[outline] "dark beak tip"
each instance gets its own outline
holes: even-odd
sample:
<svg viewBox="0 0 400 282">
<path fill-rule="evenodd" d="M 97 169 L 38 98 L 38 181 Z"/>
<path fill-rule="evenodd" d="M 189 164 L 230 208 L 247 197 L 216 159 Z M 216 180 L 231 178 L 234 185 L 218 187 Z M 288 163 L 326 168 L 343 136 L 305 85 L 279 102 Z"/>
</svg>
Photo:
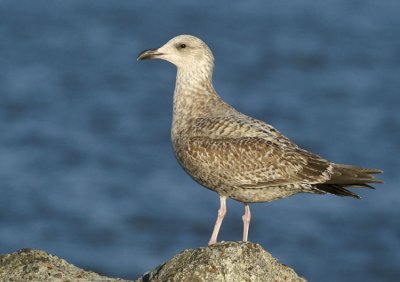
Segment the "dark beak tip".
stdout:
<svg viewBox="0 0 400 282">
<path fill-rule="evenodd" d="M 162 54 L 158 52 L 158 49 L 148 49 L 150 50 L 146 50 L 138 54 L 137 59 L 137 61 L 142 60 L 146 60 L 155 58 L 159 55 L 161 55 Z"/>
</svg>

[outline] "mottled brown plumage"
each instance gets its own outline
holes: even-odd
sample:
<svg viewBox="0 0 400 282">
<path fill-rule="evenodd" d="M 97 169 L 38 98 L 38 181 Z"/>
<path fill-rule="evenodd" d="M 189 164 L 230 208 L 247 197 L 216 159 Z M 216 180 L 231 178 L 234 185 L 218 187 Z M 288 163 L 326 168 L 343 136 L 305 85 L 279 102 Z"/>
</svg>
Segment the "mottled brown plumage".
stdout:
<svg viewBox="0 0 400 282">
<path fill-rule="evenodd" d="M 266 202 L 287 197 L 300 192 L 320 194 L 329 193 L 341 196 L 359 197 L 346 187 L 360 187 L 373 188 L 367 183 L 382 183 L 372 176 L 381 170 L 360 168 L 355 166 L 334 164 L 314 154 L 300 148 L 270 125 L 240 113 L 222 100 L 215 91 L 212 84 L 213 56 L 206 44 L 198 38 L 187 35 L 181 35 L 172 39 L 160 48 L 143 51 L 137 59 L 146 59 L 159 58 L 169 61 L 177 66 L 177 75 L 174 99 L 172 134 L 173 147 L 178 161 L 192 178 L 205 187 L 218 193 L 221 198 L 221 206 L 210 244 L 216 243 L 218 231 L 226 211 L 225 201 L 226 197 L 245 203 L 244 228 L 243 240 L 247 240 L 247 235 L 250 216 L 249 203 Z"/>
</svg>

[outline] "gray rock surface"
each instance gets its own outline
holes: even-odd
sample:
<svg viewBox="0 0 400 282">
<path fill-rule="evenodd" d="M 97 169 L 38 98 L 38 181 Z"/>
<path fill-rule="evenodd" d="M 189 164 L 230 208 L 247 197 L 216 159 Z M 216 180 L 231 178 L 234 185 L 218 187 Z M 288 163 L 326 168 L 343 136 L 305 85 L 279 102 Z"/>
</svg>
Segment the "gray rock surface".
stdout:
<svg viewBox="0 0 400 282">
<path fill-rule="evenodd" d="M 48 281 L 57 282 L 78 282 L 97 281 L 101 282 L 128 281 L 122 279 L 105 277 L 90 271 L 86 271 L 75 266 L 62 259 L 39 250 L 24 249 L 17 252 L 0 256 L 0 281 L 14 282 L 37 281 L 44 282 Z"/>
<path fill-rule="evenodd" d="M 263 249 L 260 245 L 248 242 L 221 242 L 212 246 L 186 250 L 139 278 L 135 282 L 177 281 L 187 282 L 210 281 L 217 282 L 221 281 L 234 282 L 240 282 L 253 281 L 257 282 L 270 281 L 278 282 L 283 281 L 306 281 L 305 279 L 297 275 L 294 270 L 279 262 Z M 10 254 L 0 255 L 0 281 L 14 282 L 25 281 L 79 282 L 96 281 L 103 282 L 120 281 L 129 281 L 121 279 L 105 277 L 93 272 L 81 269 L 64 260 L 40 250 L 24 249 Z"/>
<path fill-rule="evenodd" d="M 176 281 L 189 282 L 206 281 L 243 282 L 250 281 L 255 282 L 272 281 L 276 282 L 285 281 L 306 281 L 305 279 L 297 275 L 295 271 L 287 266 L 279 262 L 274 258 L 258 244 L 247 242 L 222 242 L 211 246 L 187 250 L 177 255 L 173 258 L 165 263 L 146 273 L 135 282 Z"/>
</svg>

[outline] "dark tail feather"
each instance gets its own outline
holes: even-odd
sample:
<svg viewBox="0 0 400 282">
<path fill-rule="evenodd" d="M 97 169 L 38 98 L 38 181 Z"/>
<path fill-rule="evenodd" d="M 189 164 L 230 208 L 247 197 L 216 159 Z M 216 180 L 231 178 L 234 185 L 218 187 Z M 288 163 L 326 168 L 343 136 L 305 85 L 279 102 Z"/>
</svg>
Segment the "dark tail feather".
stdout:
<svg viewBox="0 0 400 282">
<path fill-rule="evenodd" d="M 365 188 L 372 189 L 376 190 L 374 189 L 377 189 L 372 186 L 365 183 L 363 184 L 359 184 L 351 186 L 353 188 Z"/>
<path fill-rule="evenodd" d="M 383 171 L 379 169 L 373 169 L 365 168 L 349 165 L 336 165 L 336 167 L 340 169 L 355 170 L 359 172 L 370 174 L 378 174 L 383 173 Z"/>
<path fill-rule="evenodd" d="M 358 195 L 346 189 L 347 187 L 356 188 L 363 188 L 376 189 L 367 183 L 383 183 L 382 181 L 374 178 L 373 174 L 382 173 L 382 171 L 377 169 L 370 169 L 352 166 L 350 165 L 334 165 L 333 173 L 330 179 L 324 183 L 318 184 L 316 186 L 317 189 L 322 191 L 340 196 L 350 196 L 356 198 L 360 198 Z"/>
</svg>

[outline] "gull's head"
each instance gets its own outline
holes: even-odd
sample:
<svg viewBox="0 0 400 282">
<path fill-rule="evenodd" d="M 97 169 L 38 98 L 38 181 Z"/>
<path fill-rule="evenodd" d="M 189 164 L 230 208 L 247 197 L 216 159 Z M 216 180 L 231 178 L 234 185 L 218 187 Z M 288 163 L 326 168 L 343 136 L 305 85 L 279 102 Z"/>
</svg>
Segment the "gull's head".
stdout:
<svg viewBox="0 0 400 282">
<path fill-rule="evenodd" d="M 212 53 L 208 46 L 199 38 L 189 35 L 180 35 L 173 38 L 159 48 L 146 50 L 140 53 L 137 58 L 138 60 L 157 59 L 163 59 L 177 66 L 178 69 L 189 68 L 196 68 L 204 66 L 209 66 L 212 70 L 214 58 Z"/>
</svg>

